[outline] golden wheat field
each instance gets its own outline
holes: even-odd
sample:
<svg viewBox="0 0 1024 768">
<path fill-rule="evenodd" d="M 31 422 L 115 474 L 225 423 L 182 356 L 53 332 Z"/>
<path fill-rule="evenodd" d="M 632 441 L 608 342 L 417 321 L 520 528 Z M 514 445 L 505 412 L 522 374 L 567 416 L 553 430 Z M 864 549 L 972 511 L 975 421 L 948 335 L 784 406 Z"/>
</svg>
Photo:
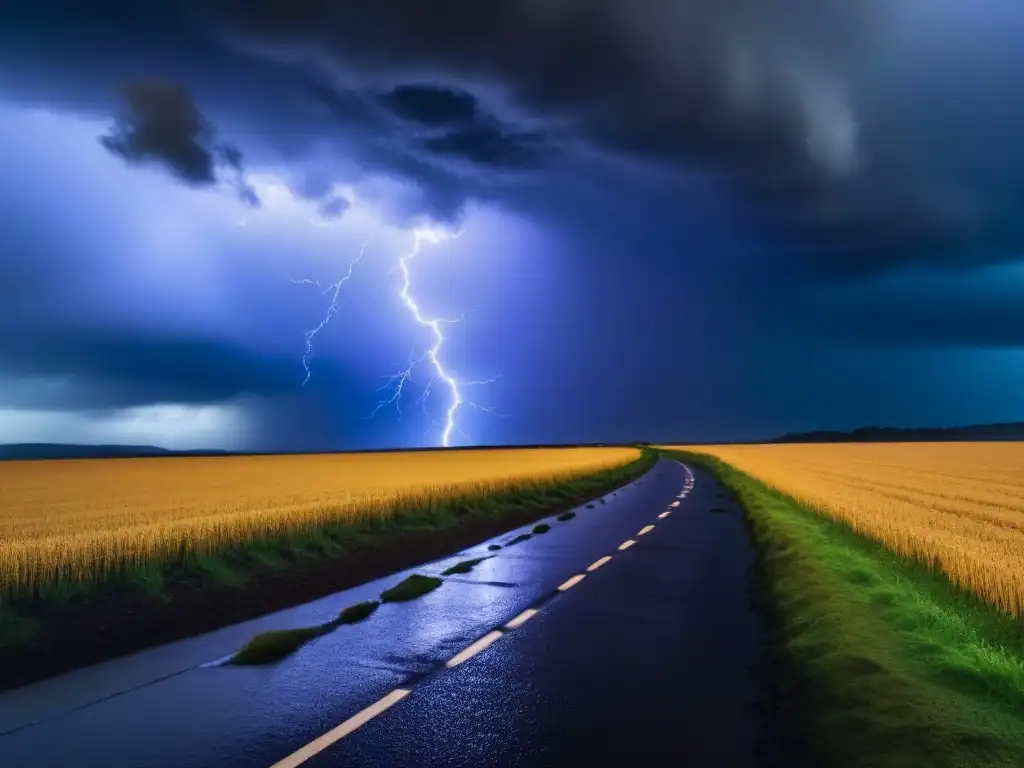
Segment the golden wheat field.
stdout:
<svg viewBox="0 0 1024 768">
<path fill-rule="evenodd" d="M 1014 615 L 1024 615 L 1024 443 L 880 443 L 876 444 L 820 444 L 794 445 L 694 446 L 686 449 L 713 455 L 807 505 L 844 522 L 896 552 L 921 559 L 944 571 L 955 582 Z"/>
<path fill-rule="evenodd" d="M 633 448 L 560 448 L 324 455 L 0 462 L 0 596 L 26 595 L 51 582 L 94 579 L 144 561 L 181 552 L 209 553 L 237 543 L 296 532 L 317 524 L 387 515 L 398 508 L 470 494 L 513 490 L 538 483 L 569 480 L 629 463 L 640 456 Z"/>
</svg>

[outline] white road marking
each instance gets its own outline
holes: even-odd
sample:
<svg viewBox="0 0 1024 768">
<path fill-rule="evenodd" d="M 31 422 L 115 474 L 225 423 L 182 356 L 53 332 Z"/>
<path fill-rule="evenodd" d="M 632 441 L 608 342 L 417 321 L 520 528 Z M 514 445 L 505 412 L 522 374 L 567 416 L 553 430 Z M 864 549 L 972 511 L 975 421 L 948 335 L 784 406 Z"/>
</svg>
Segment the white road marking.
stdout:
<svg viewBox="0 0 1024 768">
<path fill-rule="evenodd" d="M 573 576 L 558 587 L 558 591 L 565 591 L 569 589 L 579 583 L 585 578 L 585 574 L 578 574 Z"/>
<path fill-rule="evenodd" d="M 680 506 L 680 502 L 679 501 L 675 501 L 669 506 L 672 508 L 676 508 Z"/>
<path fill-rule="evenodd" d="M 515 629 L 519 627 L 528 620 L 538 613 L 537 609 L 529 608 L 505 624 L 505 629 Z"/>
<path fill-rule="evenodd" d="M 296 768 L 362 726 L 400 701 L 410 693 L 409 689 L 398 688 L 346 720 L 342 723 L 290 755 L 275 763 L 271 768 Z M 502 636 L 503 631 L 495 630 L 488 633 L 461 651 L 445 663 L 446 668 L 454 668 L 489 647 Z M 504 625 L 505 629 L 510 630 L 518 628 L 539 613 L 537 609 L 529 607 Z M 558 587 L 558 591 L 566 591 L 579 583 L 585 578 L 585 574 L 575 574 Z M 593 572 L 610 561 L 613 557 L 607 554 L 587 567 L 587 572 Z M 618 550 L 624 551 L 636 544 L 635 540 L 630 539 L 619 545 Z M 654 529 L 655 525 L 646 525 L 636 535 L 644 535 Z M 670 515 L 670 511 L 666 510 L 657 516 L 662 520 Z M 212 662 L 209 666 L 229 660 L 231 656 Z M 670 507 L 677 507 L 681 504 L 676 500 Z M 682 498 L 687 494 L 687 489 L 676 498 Z"/>
<path fill-rule="evenodd" d="M 446 662 L 446 667 L 452 668 L 462 663 L 478 653 L 484 650 L 492 644 L 503 635 L 500 631 L 495 630 L 480 638 L 455 656 Z"/>
<path fill-rule="evenodd" d="M 274 764 L 271 768 L 295 768 L 354 731 L 401 700 L 411 692 L 406 689 L 397 688 L 389 694 L 295 752 Z"/>
</svg>

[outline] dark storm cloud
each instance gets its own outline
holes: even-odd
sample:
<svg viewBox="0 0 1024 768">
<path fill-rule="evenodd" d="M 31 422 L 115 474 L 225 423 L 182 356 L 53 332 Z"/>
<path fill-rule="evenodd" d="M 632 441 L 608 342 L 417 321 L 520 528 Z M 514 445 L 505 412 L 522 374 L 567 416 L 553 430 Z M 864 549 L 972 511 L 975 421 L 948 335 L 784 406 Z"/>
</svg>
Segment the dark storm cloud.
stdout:
<svg viewBox="0 0 1024 768">
<path fill-rule="evenodd" d="M 905 265 L 967 266 L 1013 258 L 1024 243 L 1024 229 L 1016 213 L 986 205 L 985 191 L 909 161 L 923 125 L 900 131 L 899 118 L 872 109 L 870 78 L 863 77 L 880 32 L 912 26 L 915 20 L 896 17 L 893 3 L 828 0 L 691 0 L 677 3 L 616 0 L 517 0 L 509 2 L 391 0 L 372 4 L 331 3 L 315 0 L 245 2 L 213 0 L 200 9 L 221 38 L 262 61 L 315 62 L 306 71 L 326 87 L 351 99 L 376 101 L 408 125 L 385 150 L 381 163 L 419 182 L 445 211 L 469 195 L 502 195 L 489 172 L 497 168 L 535 169 L 555 165 L 583 148 L 665 168 L 700 169 L 720 176 L 767 216 L 766 227 L 794 244 L 797 264 L 838 276 L 869 274 Z M 450 158 L 465 162 L 455 171 L 444 163 Z"/>
<path fill-rule="evenodd" d="M 130 81 L 121 85 L 120 92 L 124 105 L 110 133 L 100 138 L 102 143 L 108 150 L 130 163 L 159 162 L 185 183 L 197 186 L 213 186 L 218 180 L 215 169 L 226 166 L 232 171 L 234 183 L 242 200 L 253 207 L 259 204 L 254 191 L 244 183 L 243 154 L 235 145 L 215 142 L 215 129 L 201 113 L 188 89 L 180 84 L 156 79 Z"/>
<path fill-rule="evenodd" d="M 478 103 L 476 98 L 467 91 L 430 85 L 407 84 L 395 87 L 380 96 L 380 102 L 397 116 L 409 121 L 429 126 L 467 125 L 474 122 L 478 115 Z"/>
<path fill-rule="evenodd" d="M 63 405 L 67 407 L 123 407 L 158 402 L 197 404 L 221 401 L 240 395 L 278 396 L 294 392 L 297 373 L 294 358 L 279 358 L 248 350 L 241 346 L 211 338 L 155 333 L 134 333 L 129 329 L 96 328 L 92 330 L 64 328 L 40 332 L 22 328 L 0 327 L 0 359 L 5 376 L 59 378 L 73 376 L 85 383 L 77 392 L 70 390 Z"/>
<path fill-rule="evenodd" d="M 153 51 L 147 66 L 180 76 L 208 94 L 235 127 L 262 140 L 298 168 L 308 159 L 309 196 L 320 197 L 332 182 L 380 172 L 411 181 L 422 191 L 421 210 L 442 219 L 454 219 L 467 198 L 480 197 L 529 208 L 554 179 L 586 180 L 591 167 L 603 160 L 624 171 L 622 188 L 642 186 L 648 173 L 706 174 L 737 192 L 749 205 L 748 222 L 783 241 L 796 265 L 839 276 L 868 274 L 907 265 L 969 266 L 1016 257 L 1024 241 L 1014 186 L 996 190 L 964 169 L 1008 173 L 995 143 L 970 159 L 936 150 L 945 126 L 957 124 L 958 109 L 929 81 L 949 82 L 949 46 L 921 42 L 958 32 L 954 11 L 946 9 L 949 27 L 935 31 L 931 5 L 876 0 L 691 0 L 672 3 L 631 0 L 383 0 L 373 3 L 337 3 L 320 0 L 166 0 L 149 4 L 80 4 L 71 9 L 79 33 L 66 26 L 59 34 L 65 56 L 87 48 L 92 35 L 96 71 L 114 71 L 117 56 L 139 76 L 141 50 Z M 978 32 L 972 48 L 959 52 L 961 91 L 998 91 L 1004 98 L 972 101 L 978 126 L 1000 123 L 999 104 L 1013 104 L 1020 87 L 1000 76 Z M 341 165 L 309 158 L 317 142 L 331 142 L 351 160 Z M 56 10 L 43 22 L 17 21 L 31 38 L 62 22 Z M 987 34 L 1009 26 L 1010 17 L 987 27 L 973 19 Z M 1002 36 L 988 49 L 1011 50 Z M 205 173 L 201 161 L 190 172 Z"/>
</svg>

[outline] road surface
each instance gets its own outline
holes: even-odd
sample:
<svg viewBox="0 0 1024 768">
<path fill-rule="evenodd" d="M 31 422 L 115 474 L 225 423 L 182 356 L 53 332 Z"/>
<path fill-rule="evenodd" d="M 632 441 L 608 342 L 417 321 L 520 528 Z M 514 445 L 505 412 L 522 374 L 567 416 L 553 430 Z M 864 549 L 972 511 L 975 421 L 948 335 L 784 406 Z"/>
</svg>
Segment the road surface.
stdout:
<svg viewBox="0 0 1024 768">
<path fill-rule="evenodd" d="M 647 475 L 564 522 L 550 520 L 551 532 L 491 554 L 486 545 L 506 542 L 529 526 L 441 560 L 277 614 L 103 664 L 0 695 L 0 766 L 148 767 L 257 766 L 548 766 L 609 764 L 757 766 L 763 735 L 753 705 L 759 695 L 749 670 L 758 662 L 760 630 L 749 600 L 752 557 L 739 514 L 710 477 L 663 459 Z M 440 588 L 417 601 L 384 605 L 368 620 L 319 638 L 276 666 L 260 668 L 215 665 L 257 631 L 322 623 L 351 603 L 371 599 L 412 572 L 436 574 L 460 560 L 494 554 L 466 576 L 448 577 Z"/>
</svg>

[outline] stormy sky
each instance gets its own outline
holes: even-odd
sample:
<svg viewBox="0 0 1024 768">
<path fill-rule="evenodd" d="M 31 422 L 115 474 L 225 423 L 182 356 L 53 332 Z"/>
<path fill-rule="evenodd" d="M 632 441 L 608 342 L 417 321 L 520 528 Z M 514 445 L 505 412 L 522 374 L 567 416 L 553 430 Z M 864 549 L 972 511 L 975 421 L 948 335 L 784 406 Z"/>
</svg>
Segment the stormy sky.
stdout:
<svg viewBox="0 0 1024 768">
<path fill-rule="evenodd" d="M 0 440 L 150 444 L 259 450 L 317 450 L 439 444 L 452 394 L 425 356 L 435 337 L 413 317 L 446 319 L 438 361 L 462 386 L 452 444 L 651 440 L 742 440 L 799 430 L 866 425 L 935 426 L 1024 419 L 1024 50 L 1024 6 L 1011 0 L 354 0 L 9 0 L 0 6 Z M 406 295 L 399 259 L 414 248 L 418 232 L 423 243 L 408 267 Z"/>
</svg>

